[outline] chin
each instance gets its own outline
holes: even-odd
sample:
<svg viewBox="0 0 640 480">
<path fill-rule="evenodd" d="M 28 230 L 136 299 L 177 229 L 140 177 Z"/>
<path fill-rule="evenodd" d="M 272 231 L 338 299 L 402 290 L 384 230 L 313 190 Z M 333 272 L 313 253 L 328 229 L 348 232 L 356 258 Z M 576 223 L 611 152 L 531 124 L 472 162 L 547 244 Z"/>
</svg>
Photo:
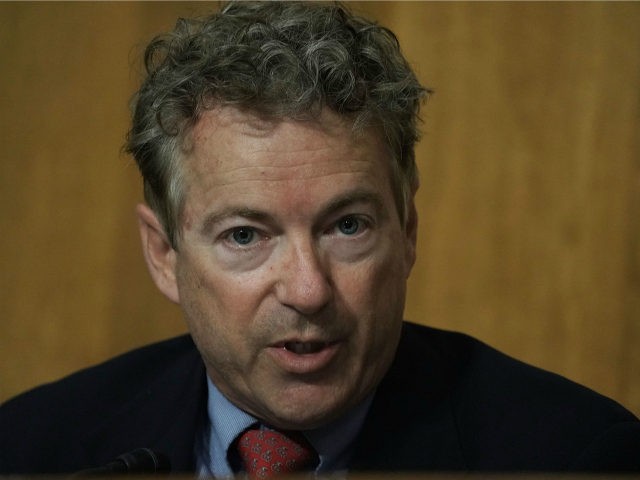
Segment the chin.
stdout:
<svg viewBox="0 0 640 480">
<path fill-rule="evenodd" d="M 276 400 L 272 411 L 273 417 L 271 423 L 277 428 L 299 430 L 311 430 L 327 424 L 335 420 L 357 404 L 352 401 L 359 397 L 354 394 L 350 395 L 340 394 L 334 391 L 320 391 L 316 388 L 306 388 L 303 395 L 299 388 L 293 392 L 284 391 Z"/>
</svg>

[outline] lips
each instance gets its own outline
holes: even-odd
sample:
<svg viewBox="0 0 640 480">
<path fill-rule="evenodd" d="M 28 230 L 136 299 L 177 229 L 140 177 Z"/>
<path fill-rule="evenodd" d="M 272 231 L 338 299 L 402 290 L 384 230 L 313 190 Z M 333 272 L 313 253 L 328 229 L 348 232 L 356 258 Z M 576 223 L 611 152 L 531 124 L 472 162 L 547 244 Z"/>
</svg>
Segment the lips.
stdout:
<svg viewBox="0 0 640 480">
<path fill-rule="evenodd" d="M 284 371 L 296 374 L 307 374 L 317 372 L 327 367 L 336 357 L 340 349 L 341 342 L 337 341 L 305 340 L 292 339 L 273 344 L 269 350 L 271 357 L 277 366 Z"/>
<path fill-rule="evenodd" d="M 328 347 L 331 344 L 328 342 L 303 342 L 291 341 L 289 342 L 285 342 L 282 347 L 287 350 L 296 354 L 303 355 L 316 353 Z"/>
</svg>

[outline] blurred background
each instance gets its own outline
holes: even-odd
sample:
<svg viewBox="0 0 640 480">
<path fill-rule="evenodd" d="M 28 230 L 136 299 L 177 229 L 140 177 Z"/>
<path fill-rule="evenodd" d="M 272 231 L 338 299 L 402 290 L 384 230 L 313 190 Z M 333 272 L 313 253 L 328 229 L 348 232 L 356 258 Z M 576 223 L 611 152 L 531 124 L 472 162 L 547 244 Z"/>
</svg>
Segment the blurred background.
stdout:
<svg viewBox="0 0 640 480">
<path fill-rule="evenodd" d="M 419 257 L 411 281 L 406 317 L 420 323 L 469 333 L 515 357 L 559 373 L 606 394 L 640 415 L 640 110 L 640 3 L 578 2 L 549 3 L 358 2 L 352 8 L 394 29 L 420 78 L 437 92 L 422 111 L 424 137 L 417 150 L 423 180 L 417 199 L 420 214 Z M 172 28 L 177 17 L 201 14 L 217 7 L 217 3 L 126 2 L 0 3 L 0 256 L 0 400 L 135 347 L 185 331 L 179 309 L 157 293 L 142 262 L 133 207 L 141 198 L 141 183 L 133 162 L 120 152 L 128 126 L 128 102 L 141 77 L 141 52 L 152 35 Z"/>
</svg>

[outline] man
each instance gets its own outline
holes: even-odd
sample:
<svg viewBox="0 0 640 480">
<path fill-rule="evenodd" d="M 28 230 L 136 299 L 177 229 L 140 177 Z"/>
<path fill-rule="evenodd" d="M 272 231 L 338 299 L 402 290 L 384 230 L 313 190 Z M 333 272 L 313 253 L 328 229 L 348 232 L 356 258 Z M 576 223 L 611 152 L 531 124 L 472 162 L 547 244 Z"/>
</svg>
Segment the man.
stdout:
<svg viewBox="0 0 640 480">
<path fill-rule="evenodd" d="M 417 220 L 413 200 L 418 185 L 413 150 L 417 136 L 416 119 L 421 99 L 427 94 L 402 57 L 393 34 L 336 6 L 292 3 L 234 3 L 203 21 L 180 21 L 173 32 L 153 40 L 146 53 L 148 75 L 137 96 L 128 146 L 143 173 L 146 204 L 137 207 L 143 252 L 155 285 L 183 310 L 191 335 L 138 350 L 7 402 L 0 413 L 0 463 L 2 473 L 64 473 L 105 465 L 119 455 L 144 446 L 168 456 L 174 471 L 222 477 L 245 471 L 256 477 L 284 471 L 287 463 L 276 458 L 283 450 L 303 452 L 301 457 L 288 461 L 320 473 L 340 471 L 567 471 L 640 470 L 640 422 L 621 406 L 557 376 L 521 364 L 468 337 L 402 322 L 406 282 L 415 258 Z M 247 460 L 244 454 L 261 448 L 259 457 Z"/>
</svg>

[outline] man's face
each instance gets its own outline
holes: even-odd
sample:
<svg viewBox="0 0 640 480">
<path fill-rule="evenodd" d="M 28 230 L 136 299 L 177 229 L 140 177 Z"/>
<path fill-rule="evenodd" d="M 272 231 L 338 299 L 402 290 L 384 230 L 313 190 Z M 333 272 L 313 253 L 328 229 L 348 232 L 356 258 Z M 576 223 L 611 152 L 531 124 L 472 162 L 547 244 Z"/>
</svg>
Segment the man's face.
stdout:
<svg viewBox="0 0 640 480">
<path fill-rule="evenodd" d="M 405 228 L 399 219 L 393 193 L 388 151 L 374 130 L 357 135 L 337 116 L 326 111 L 318 122 L 285 121 L 268 123 L 229 106 L 207 112 L 193 130 L 193 148 L 184 160 L 186 194 L 183 215 L 183 236 L 175 253 L 175 278 L 179 300 L 193 337 L 205 361 L 208 375 L 227 398 L 244 410 L 279 428 L 310 429 L 331 421 L 364 399 L 376 386 L 392 361 L 399 337 L 404 305 L 406 280 L 414 260 L 415 221 Z"/>
</svg>

